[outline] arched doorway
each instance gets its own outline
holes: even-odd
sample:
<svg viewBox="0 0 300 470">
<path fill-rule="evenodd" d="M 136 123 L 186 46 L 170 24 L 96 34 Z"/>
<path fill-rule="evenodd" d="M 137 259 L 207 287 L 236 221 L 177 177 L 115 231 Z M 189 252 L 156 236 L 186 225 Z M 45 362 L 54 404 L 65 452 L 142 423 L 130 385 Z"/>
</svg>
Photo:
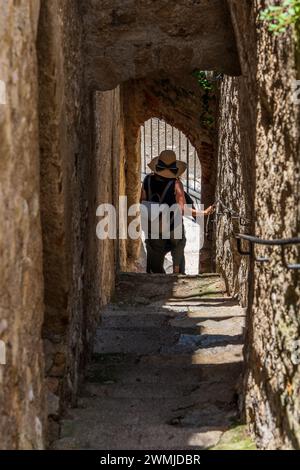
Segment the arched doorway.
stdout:
<svg viewBox="0 0 300 470">
<path fill-rule="evenodd" d="M 187 163 L 187 171 L 181 178 L 186 191 L 190 194 L 196 204 L 200 204 L 201 198 L 201 166 L 197 151 L 183 132 L 179 130 L 165 121 L 158 118 L 151 118 L 145 122 L 141 128 L 141 173 L 142 177 L 149 173 L 148 163 L 164 149 L 170 149 L 175 151 L 178 159 Z"/>
<path fill-rule="evenodd" d="M 140 129 L 141 133 L 141 182 L 151 171 L 148 166 L 152 158 L 156 157 L 163 150 L 167 149 L 174 150 L 178 160 L 184 161 L 187 165 L 187 170 L 181 178 L 186 191 L 192 199 L 195 207 L 200 208 L 201 202 L 201 180 L 202 174 L 200 160 L 196 149 L 182 131 L 178 130 L 175 126 L 171 125 L 164 120 L 154 117 L 144 122 Z M 200 251 L 203 244 L 203 227 L 196 224 L 192 218 L 185 218 L 185 227 L 187 242 L 185 251 L 186 265 L 186 274 L 193 275 L 198 274 L 200 269 Z M 144 242 L 144 238 L 137 269 L 145 270 L 146 256 Z M 171 255 L 167 254 L 164 268 L 167 273 L 172 273 L 172 266 Z"/>
</svg>

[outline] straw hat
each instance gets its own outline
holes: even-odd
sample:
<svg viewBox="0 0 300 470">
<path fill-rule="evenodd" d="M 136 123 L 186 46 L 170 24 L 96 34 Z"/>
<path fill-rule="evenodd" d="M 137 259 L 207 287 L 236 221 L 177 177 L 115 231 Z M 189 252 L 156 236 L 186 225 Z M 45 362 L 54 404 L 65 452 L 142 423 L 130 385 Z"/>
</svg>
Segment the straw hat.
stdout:
<svg viewBox="0 0 300 470">
<path fill-rule="evenodd" d="M 187 167 L 186 163 L 176 159 L 176 155 L 174 151 L 170 150 L 163 150 L 159 156 L 152 159 L 148 165 L 151 170 L 156 174 L 163 177 L 168 178 L 176 178 L 183 174 Z"/>
</svg>

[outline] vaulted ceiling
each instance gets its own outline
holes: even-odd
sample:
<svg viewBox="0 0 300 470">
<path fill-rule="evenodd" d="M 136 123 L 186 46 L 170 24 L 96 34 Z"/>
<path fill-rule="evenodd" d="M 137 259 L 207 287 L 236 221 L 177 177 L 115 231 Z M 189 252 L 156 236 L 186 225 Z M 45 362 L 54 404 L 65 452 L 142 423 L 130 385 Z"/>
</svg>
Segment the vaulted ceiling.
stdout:
<svg viewBox="0 0 300 470">
<path fill-rule="evenodd" d="M 201 70 L 213 70 L 231 75 L 240 75 L 240 69 L 234 34 L 228 7 L 227 0 L 176 0 L 176 2 L 168 0 L 87 0 L 81 4 L 85 31 L 85 39 L 86 69 L 88 81 L 93 88 L 101 90 L 111 89 L 120 83 L 129 79 L 155 76 L 168 77 L 189 73 L 196 69 Z"/>
</svg>

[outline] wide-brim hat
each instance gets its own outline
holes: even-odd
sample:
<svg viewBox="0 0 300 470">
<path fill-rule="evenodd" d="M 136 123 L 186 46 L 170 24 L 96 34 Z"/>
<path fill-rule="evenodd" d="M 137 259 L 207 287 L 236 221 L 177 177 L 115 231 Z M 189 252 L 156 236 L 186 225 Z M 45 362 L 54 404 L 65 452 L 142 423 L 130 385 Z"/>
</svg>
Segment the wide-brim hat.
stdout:
<svg viewBox="0 0 300 470">
<path fill-rule="evenodd" d="M 168 178 L 177 178 L 185 172 L 187 167 L 186 163 L 176 159 L 176 155 L 174 151 L 170 150 L 163 150 L 159 156 L 152 159 L 148 165 L 151 170 L 156 174 L 163 177 Z"/>
</svg>

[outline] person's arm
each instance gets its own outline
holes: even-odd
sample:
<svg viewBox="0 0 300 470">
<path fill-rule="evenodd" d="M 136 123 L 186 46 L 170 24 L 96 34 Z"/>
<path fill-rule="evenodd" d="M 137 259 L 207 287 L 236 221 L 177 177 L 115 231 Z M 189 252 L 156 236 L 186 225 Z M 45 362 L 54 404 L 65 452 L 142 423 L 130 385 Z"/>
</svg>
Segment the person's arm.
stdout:
<svg viewBox="0 0 300 470">
<path fill-rule="evenodd" d="M 140 199 L 140 203 L 142 203 L 142 201 L 146 201 L 147 199 L 147 193 L 145 189 L 145 184 L 147 180 L 150 176 L 148 176 L 150 175 L 146 176 L 142 184 L 141 191 Z"/>
<path fill-rule="evenodd" d="M 180 207 L 183 214 L 185 206 L 186 204 L 186 200 L 183 185 L 181 181 L 180 180 L 176 180 L 175 185 L 175 190 L 176 202 Z"/>
<path fill-rule="evenodd" d="M 185 207 L 186 203 L 186 199 L 185 197 L 183 185 L 181 181 L 177 180 L 175 184 L 175 191 L 176 201 L 177 203 L 180 207 L 182 211 L 183 214 L 185 210 L 185 214 L 190 215 L 193 217 L 198 217 L 203 215 L 206 216 L 214 212 L 214 206 L 210 206 L 210 207 L 203 211 L 188 207 Z"/>
<path fill-rule="evenodd" d="M 143 184 L 141 190 L 140 203 L 142 203 L 142 201 L 146 201 L 147 200 L 147 196 L 146 192 L 144 188 L 144 186 Z"/>
</svg>

